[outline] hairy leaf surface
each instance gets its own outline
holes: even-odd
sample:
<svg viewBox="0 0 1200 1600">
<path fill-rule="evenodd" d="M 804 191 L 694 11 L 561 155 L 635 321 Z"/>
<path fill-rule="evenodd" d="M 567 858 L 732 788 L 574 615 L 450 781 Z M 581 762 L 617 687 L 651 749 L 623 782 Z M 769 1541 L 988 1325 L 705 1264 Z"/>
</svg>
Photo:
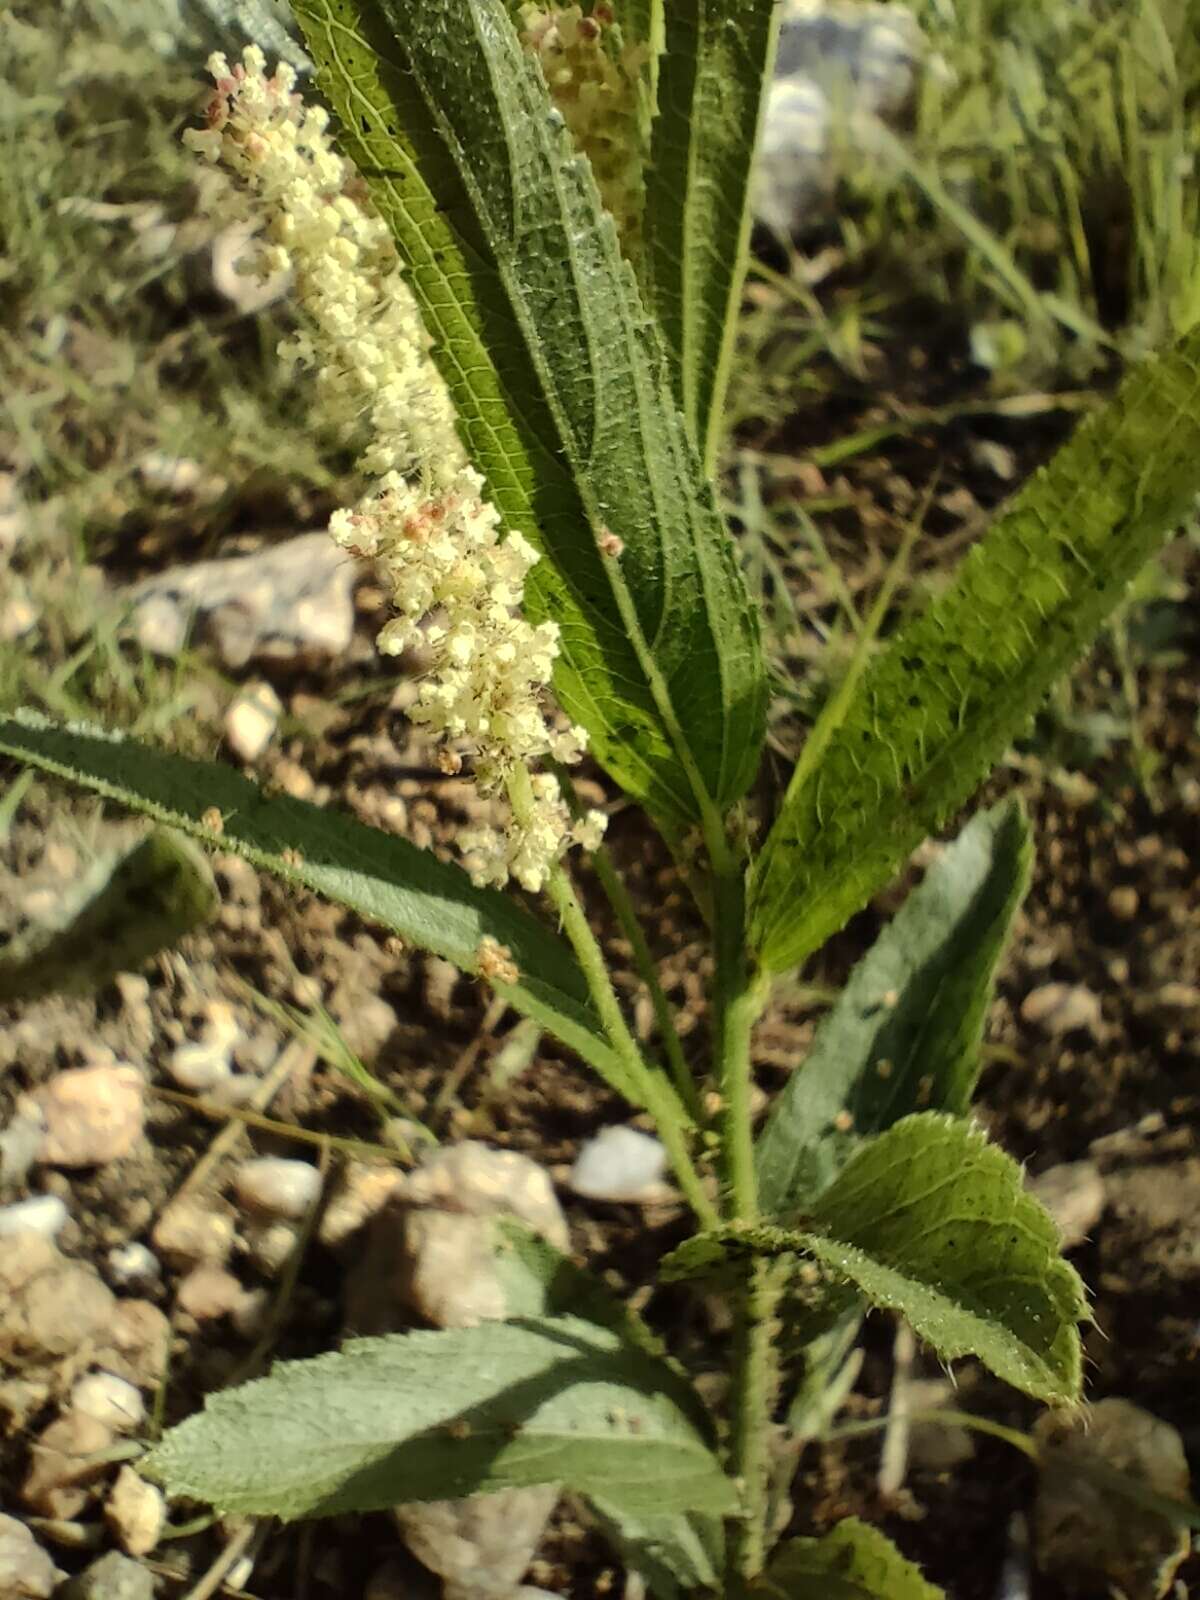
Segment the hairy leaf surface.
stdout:
<svg viewBox="0 0 1200 1600">
<path fill-rule="evenodd" d="M 964 561 L 952 586 L 900 631 L 866 671 L 820 763 L 789 791 L 759 862 L 752 890 L 752 937 L 766 967 L 782 971 L 819 946 L 890 877 L 924 836 L 942 824 L 1027 724 L 1051 685 L 1087 647 L 1137 571 L 1192 509 L 1200 484 L 1200 328 L 1175 347 L 1131 372 L 1108 405 L 1082 422 L 1071 441 L 1019 493 L 1009 510 Z"/>
<path fill-rule="evenodd" d="M 548 557 L 532 574 L 530 610 L 560 623 L 564 651 L 555 683 L 566 710 L 590 731 L 594 752 L 618 781 L 657 814 L 678 823 L 698 815 L 697 784 L 721 805 L 741 795 L 755 772 L 765 721 L 765 678 L 756 621 L 711 492 L 674 404 L 658 330 L 644 310 L 586 161 L 574 154 L 534 64 L 525 57 L 501 0 L 300 0 L 297 9 L 325 91 L 341 117 L 347 151 L 357 161 L 396 237 L 472 452 L 508 525 L 526 534 Z M 607 530 L 624 543 L 620 560 L 600 556 L 596 541 Z"/>
<path fill-rule="evenodd" d="M 1008 1383 L 1040 1399 L 1063 1402 L 1078 1397 L 1081 1380 L 1081 1350 L 1077 1324 L 1088 1315 L 1083 1288 L 1076 1271 L 1060 1256 L 1058 1231 L 1048 1213 L 1023 1189 L 1019 1166 L 970 1125 L 940 1113 L 908 1116 L 854 1154 L 837 1178 L 814 1203 L 803 1230 L 764 1225 L 704 1232 L 675 1250 L 662 1266 L 672 1277 L 708 1272 L 732 1257 L 801 1254 L 813 1257 L 839 1279 L 852 1281 L 873 1305 L 901 1313 L 944 1360 L 974 1354 Z"/>
<path fill-rule="evenodd" d="M 946 1600 L 943 1591 L 927 1582 L 914 1564 L 908 1561 L 882 1533 L 857 1518 L 846 1518 L 821 1539 L 804 1538 L 787 1541 L 776 1553 L 764 1575 L 753 1585 L 752 1594 L 762 1600 Z"/>
<path fill-rule="evenodd" d="M 214 848 L 236 852 L 266 871 L 335 900 L 471 973 L 478 971 L 480 941 L 489 936 L 510 949 L 521 975 L 516 985 L 494 984 L 516 1009 L 535 1018 L 588 1061 L 620 1094 L 635 1095 L 593 1012 L 584 977 L 566 943 L 509 895 L 475 888 L 462 868 L 438 861 L 431 853 L 338 813 L 288 797 L 268 798 L 258 786 L 226 766 L 155 751 L 93 728 L 57 727 L 31 714 L 0 719 L 0 753 L 57 775 L 194 836 Z"/>
<path fill-rule="evenodd" d="M 725 382 L 743 281 L 749 228 L 748 181 L 766 88 L 770 81 L 780 9 L 775 0 L 672 0 L 665 8 L 665 49 L 659 73 L 658 104 L 647 190 L 646 229 L 652 301 L 676 363 L 682 409 L 705 461 L 714 462 L 721 435 Z"/>
<path fill-rule="evenodd" d="M 1027 888 L 1032 856 L 1028 826 L 1018 802 L 1009 801 L 977 815 L 941 854 L 854 971 L 831 1011 L 818 1027 L 809 1052 L 777 1100 L 756 1147 L 762 1212 L 780 1220 L 811 1205 L 859 1142 L 919 1108 L 966 1114 L 979 1073 L 979 1046 L 997 964 L 1017 908 Z"/>
<path fill-rule="evenodd" d="M 700 1509 L 717 1515 L 734 1509 L 734 1488 L 678 1398 L 681 1383 L 671 1368 L 626 1345 L 612 1332 L 576 1318 L 557 1317 L 353 1341 L 338 1353 L 278 1366 L 263 1380 L 205 1397 L 205 1409 L 169 1432 L 144 1465 L 170 1492 L 207 1502 L 223 1512 L 299 1517 L 381 1509 L 403 1501 L 442 1499 L 530 1484 L 558 1483 L 581 1494 L 602 1496 L 634 1515 Z"/>
<path fill-rule="evenodd" d="M 103 866 L 104 878 L 85 882 L 83 899 L 68 905 L 55 925 L 29 928 L 0 951 L 0 1001 L 29 1000 L 52 993 L 85 993 L 100 987 L 122 971 L 137 971 L 158 952 L 167 948 L 210 917 L 218 904 L 215 886 L 205 858 L 188 841 L 164 829 L 156 829 L 129 851 Z"/>
</svg>

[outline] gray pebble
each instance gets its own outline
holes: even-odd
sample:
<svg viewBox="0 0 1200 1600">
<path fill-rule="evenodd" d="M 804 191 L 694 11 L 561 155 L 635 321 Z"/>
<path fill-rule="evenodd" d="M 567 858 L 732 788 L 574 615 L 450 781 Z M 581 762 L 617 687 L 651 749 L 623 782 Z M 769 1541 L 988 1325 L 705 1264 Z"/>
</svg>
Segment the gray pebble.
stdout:
<svg viewBox="0 0 1200 1600">
<path fill-rule="evenodd" d="M 71 1391 L 71 1405 L 76 1411 L 93 1418 L 118 1432 L 135 1432 L 141 1425 L 145 1416 L 145 1405 L 139 1390 L 131 1383 L 111 1373 L 102 1371 L 87 1374 L 78 1380 Z"/>
<path fill-rule="evenodd" d="M 289 1220 L 302 1220 L 319 1195 L 322 1181 L 318 1168 L 307 1162 L 288 1158 L 262 1157 L 242 1163 L 234 1175 L 234 1187 L 238 1199 L 244 1207 Z"/>
<path fill-rule="evenodd" d="M 139 1290 L 151 1287 L 161 1279 L 161 1267 L 157 1257 L 145 1244 L 137 1241 L 130 1241 L 122 1245 L 111 1248 L 106 1256 L 110 1280 L 119 1288 Z"/>
<path fill-rule="evenodd" d="M 154 1579 L 149 1570 L 136 1560 L 113 1551 L 99 1558 L 62 1591 L 63 1600 L 154 1600 Z"/>
</svg>

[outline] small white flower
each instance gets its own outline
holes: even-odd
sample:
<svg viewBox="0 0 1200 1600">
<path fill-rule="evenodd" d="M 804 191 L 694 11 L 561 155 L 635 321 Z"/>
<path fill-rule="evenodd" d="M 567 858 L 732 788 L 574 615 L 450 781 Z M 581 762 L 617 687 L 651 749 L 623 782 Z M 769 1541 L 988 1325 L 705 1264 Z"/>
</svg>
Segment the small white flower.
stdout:
<svg viewBox="0 0 1200 1600">
<path fill-rule="evenodd" d="M 498 793 L 540 759 L 577 760 L 587 744 L 582 729 L 555 730 L 547 722 L 545 700 L 560 642 L 556 624 L 529 625 L 520 614 L 525 579 L 539 555 L 518 531 L 505 533 L 459 438 L 451 398 L 429 354 L 429 342 L 385 222 L 351 193 L 357 177 L 328 141 L 326 113 L 294 95 L 295 73 L 283 64 L 268 78 L 262 51 L 252 45 L 234 67 L 219 53 L 208 62 L 216 83 L 205 130 L 184 134 L 189 145 L 239 177 L 253 217 L 265 225 L 251 266 L 262 275 L 290 272 L 304 326 L 280 348 L 288 366 L 313 370 L 322 411 L 360 452 L 361 465 L 379 484 L 358 507 L 334 513 L 329 530 L 339 546 L 377 562 L 391 584 L 396 612 L 377 637 L 381 652 L 396 655 L 420 644 L 432 660 L 411 716 L 436 735 L 473 741 L 476 780 L 485 792 Z M 462 840 L 476 882 L 503 884 L 509 875 L 535 892 L 572 839 L 598 839 L 597 822 L 573 829 L 555 778 L 534 772 L 530 803 L 502 834 L 482 830 Z"/>
</svg>

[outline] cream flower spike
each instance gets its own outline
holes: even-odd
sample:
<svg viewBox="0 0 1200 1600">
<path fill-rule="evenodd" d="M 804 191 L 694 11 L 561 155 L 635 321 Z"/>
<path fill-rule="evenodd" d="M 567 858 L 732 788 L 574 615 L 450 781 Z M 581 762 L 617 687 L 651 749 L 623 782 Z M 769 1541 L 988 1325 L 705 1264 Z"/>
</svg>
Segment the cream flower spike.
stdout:
<svg viewBox="0 0 1200 1600">
<path fill-rule="evenodd" d="M 520 613 L 526 576 L 539 555 L 517 531 L 505 533 L 456 432 L 453 402 L 429 354 L 429 342 L 386 224 L 358 194 L 361 182 L 328 141 L 326 113 L 295 94 L 295 73 L 282 63 L 267 77 L 264 53 L 252 45 L 234 67 L 219 53 L 208 60 L 216 85 L 204 128 L 184 134 L 189 145 L 234 174 L 262 231 L 249 270 L 290 273 L 303 327 L 280 351 L 289 362 L 314 369 L 319 400 L 335 426 L 361 449 L 360 464 L 379 484 L 357 508 L 334 513 L 329 530 L 340 546 L 375 561 L 390 582 L 396 614 L 379 634 L 379 649 L 395 654 L 419 643 L 432 661 L 411 716 L 440 737 L 470 743 L 477 785 L 487 794 L 508 793 L 512 813 L 504 832 L 479 828 L 461 841 L 475 883 L 502 885 L 510 876 L 535 893 L 570 843 L 597 848 L 606 818 L 596 810 L 574 825 L 553 774 L 528 770 L 542 757 L 578 761 L 587 743 L 581 727 L 553 728 L 545 705 L 560 638 L 555 623 L 529 624 Z M 441 760 L 445 771 L 458 771 L 458 753 L 446 746 Z"/>
</svg>

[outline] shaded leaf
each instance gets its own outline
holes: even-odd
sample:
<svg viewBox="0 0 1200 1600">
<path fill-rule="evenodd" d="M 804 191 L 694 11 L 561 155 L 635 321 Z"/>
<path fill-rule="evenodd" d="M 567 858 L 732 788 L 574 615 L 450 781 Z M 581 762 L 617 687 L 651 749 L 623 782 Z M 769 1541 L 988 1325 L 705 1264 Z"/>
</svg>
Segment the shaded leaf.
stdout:
<svg viewBox="0 0 1200 1600">
<path fill-rule="evenodd" d="M 651 161 L 647 177 L 646 235 L 651 299 L 677 366 L 679 399 L 695 441 L 706 462 L 713 464 L 722 434 L 725 388 L 744 276 L 749 229 L 748 184 L 765 93 L 771 74 L 781 7 L 773 0 L 671 0 L 665 8 L 665 51 L 661 59 Z"/>
<path fill-rule="evenodd" d="M 882 1533 L 856 1518 L 847 1518 L 821 1539 L 793 1539 L 779 1549 L 765 1573 L 752 1587 L 751 1594 L 764 1600 L 946 1600 L 942 1590 L 928 1583 L 914 1564 L 908 1561 Z"/>
<path fill-rule="evenodd" d="M 1133 369 L 1108 404 L 1082 422 L 1072 439 L 1018 494 L 1011 507 L 961 565 L 954 583 L 899 632 L 863 675 L 821 761 L 790 789 L 757 866 L 751 896 L 753 942 L 767 968 L 782 971 L 819 946 L 888 880 L 925 835 L 941 826 L 1026 726 L 1052 684 L 1088 646 L 1138 570 L 1189 513 L 1200 488 L 1200 332 L 1197 328 L 1172 350 Z"/>
<path fill-rule="evenodd" d="M 523 53 L 502 0 L 300 0 L 297 10 L 324 89 L 341 118 L 346 150 L 360 167 L 397 240 L 472 453 L 507 524 L 526 534 L 548 557 L 533 572 L 526 609 L 561 624 L 563 652 L 554 682 L 566 710 L 590 732 L 594 753 L 622 785 L 662 818 L 681 823 L 699 814 L 698 787 L 721 805 L 743 793 L 756 769 L 765 720 L 765 678 L 757 624 L 711 492 L 674 406 L 658 331 L 644 310 L 590 172 L 554 116 L 539 70 Z M 601 557 L 595 541 L 607 529 L 624 543 L 620 561 Z"/>
<path fill-rule="evenodd" d="M 184 838 L 157 828 L 128 852 L 105 865 L 103 879 L 86 884 L 84 898 L 68 904 L 58 924 L 29 928 L 0 951 L 0 1001 L 33 999 L 55 992 L 81 994 L 101 987 L 119 973 L 137 971 L 156 954 L 169 947 L 212 915 L 218 900 L 207 862 Z"/>
<path fill-rule="evenodd" d="M 521 975 L 518 983 L 493 985 L 518 1010 L 532 1016 L 571 1047 L 627 1099 L 634 1093 L 592 1010 L 585 979 L 566 943 L 510 896 L 475 888 L 462 868 L 442 862 L 407 841 L 370 828 L 345 815 L 288 797 L 268 798 L 258 786 L 226 766 L 150 750 L 132 741 L 91 728 L 57 727 L 31 714 L 0 718 L 0 753 L 36 766 L 190 834 L 215 848 L 236 852 L 264 870 L 330 898 L 473 974 L 477 970 L 480 941 L 489 936 L 511 950 Z"/>
<path fill-rule="evenodd" d="M 574 1315 L 608 1328 L 627 1344 L 657 1358 L 666 1355 L 658 1337 L 593 1274 L 578 1266 L 535 1233 L 509 1218 L 498 1218 L 494 1225 L 497 1242 L 495 1266 L 505 1294 L 507 1316 L 511 1319 L 535 1316 Z M 614 1545 L 640 1571 L 660 1600 L 669 1600 L 683 1590 L 716 1583 L 723 1560 L 723 1527 L 719 1518 L 693 1511 L 633 1514 L 604 1496 L 592 1495 L 590 1501 Z M 688 1389 L 680 1389 L 680 1403 L 706 1438 L 712 1427 L 697 1396 Z"/>
<path fill-rule="evenodd" d="M 672 1277 L 706 1273 L 732 1258 L 800 1254 L 812 1257 L 837 1278 L 853 1282 L 873 1305 L 900 1312 L 944 1360 L 974 1354 L 999 1376 L 1030 1395 L 1054 1402 L 1077 1399 L 1081 1381 L 1081 1349 L 1077 1324 L 1087 1316 L 1086 1298 L 1077 1272 L 1060 1256 L 1058 1231 L 1045 1209 L 1023 1189 L 1020 1167 L 972 1126 L 946 1115 L 929 1113 L 907 1117 L 858 1150 L 812 1207 L 803 1230 L 765 1225 L 700 1233 L 666 1258 L 660 1271 Z"/>
<path fill-rule="evenodd" d="M 401 1501 L 445 1499 L 521 1485 L 555 1482 L 584 1495 L 599 1495 L 635 1515 L 699 1509 L 718 1515 L 734 1509 L 734 1488 L 680 1401 L 680 1382 L 671 1368 L 627 1346 L 610 1331 L 576 1318 L 561 1317 L 351 1341 L 341 1352 L 276 1367 L 267 1379 L 205 1397 L 205 1410 L 168 1432 L 143 1466 L 171 1492 L 211 1504 L 221 1511 L 293 1518 L 386 1508 Z"/>
<path fill-rule="evenodd" d="M 941 854 L 854 971 L 833 1008 L 817 1028 L 811 1048 L 777 1100 L 756 1146 L 761 1211 L 779 1219 L 808 1206 L 832 1179 L 856 1143 L 920 1108 L 966 1114 L 979 1073 L 979 1046 L 998 961 L 1029 878 L 1032 856 L 1028 826 L 1018 802 L 1010 801 L 977 815 Z M 852 1126 L 838 1128 L 847 1115 Z"/>
</svg>

